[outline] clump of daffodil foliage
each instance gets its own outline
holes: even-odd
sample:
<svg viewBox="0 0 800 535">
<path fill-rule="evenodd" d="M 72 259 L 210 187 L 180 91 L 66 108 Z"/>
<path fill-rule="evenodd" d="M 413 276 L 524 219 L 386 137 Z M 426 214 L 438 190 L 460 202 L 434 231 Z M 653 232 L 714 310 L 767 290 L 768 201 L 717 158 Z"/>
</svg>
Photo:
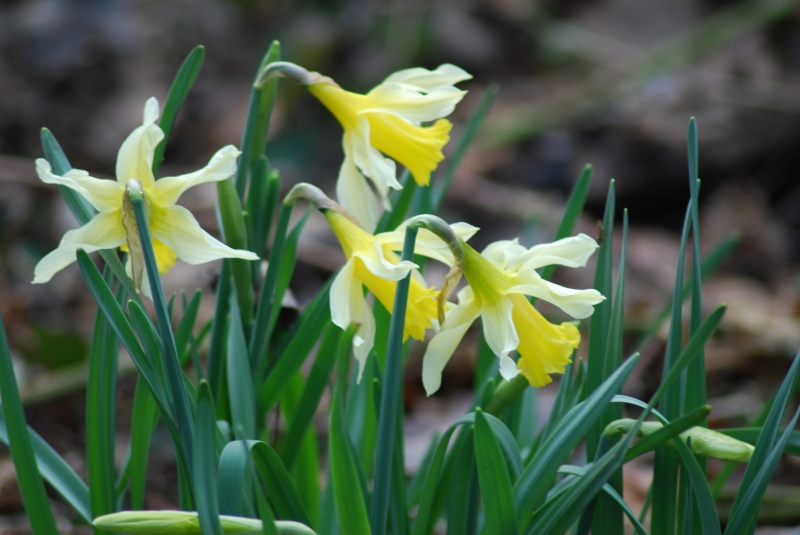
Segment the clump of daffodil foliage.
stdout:
<svg viewBox="0 0 800 535">
<path fill-rule="evenodd" d="M 617 235 L 614 184 L 610 182 L 601 242 L 573 230 L 593 177 L 588 165 L 566 204 L 563 221 L 549 243 L 524 244 L 513 235 L 477 250 L 467 242 L 480 230 L 467 222 L 447 222 L 435 214 L 457 166 L 496 93 L 488 90 L 457 142 L 456 158 L 442 165 L 453 125 L 448 118 L 464 97 L 471 75 L 455 65 L 400 70 L 364 95 L 348 92 L 328 77 L 281 60 L 278 42 L 270 47 L 255 76 L 242 146 L 223 146 L 203 169 L 177 177 L 157 177 L 171 122 L 203 63 L 202 46 L 192 51 L 177 76 L 160 121 L 156 98 L 145 102 L 143 124 L 130 134 L 119 149 L 115 180 L 98 179 L 71 167 L 52 133 L 42 130 L 45 158 L 35 161 L 41 180 L 58 186 L 79 222 L 35 268 L 33 283 L 45 283 L 76 261 L 98 308 L 87 378 L 87 480 L 82 479 L 25 422 L 4 331 L 0 328 L 0 391 L 3 407 L 0 438 L 9 445 L 34 534 L 59 533 L 42 478 L 73 508 L 71 522 L 92 524 L 96 533 L 167 534 L 469 534 L 628 533 L 723 533 L 714 499 L 733 470 L 728 463 L 712 482 L 707 473 L 707 459 L 746 464 L 733 505 L 725 514 L 726 534 L 753 533 L 761 498 L 784 451 L 797 452 L 791 435 L 800 411 L 782 429 L 783 417 L 800 374 L 797 357 L 781 389 L 752 426 L 740 429 L 708 430 L 703 347 L 720 323 L 724 305 L 707 312 L 702 302 L 699 237 L 696 124 L 690 120 L 688 205 L 677 273 L 661 385 L 647 401 L 620 395 L 648 335 L 633 350 L 623 343 L 627 211 Z M 344 132 L 334 199 L 312 183 L 281 185 L 279 170 L 269 166 L 265 139 L 272 107 L 282 77 L 302 86 L 337 118 Z M 474 402 L 469 412 L 434 437 L 418 469 L 408 474 L 404 455 L 402 393 L 406 356 L 422 354 L 421 383 L 429 396 L 440 390 L 448 361 L 458 348 L 476 358 Z M 325 218 L 347 259 L 290 326 L 277 321 L 294 270 L 298 241 L 311 211 L 294 220 L 295 204 L 309 204 Z M 179 511 L 145 511 L 149 447 L 155 426 L 163 424 L 172 438 L 177 466 Z M 196 327 L 201 296 L 166 299 L 159 277 L 181 260 L 192 265 L 222 259 L 212 319 Z M 127 456 L 115 462 L 116 363 L 122 346 L 139 369 Z M 215 181 L 223 240 L 210 236 L 177 201 L 186 188 Z M 651 451 L 654 479 L 644 510 L 632 511 L 622 490 L 622 466 L 629 461 Z M 582 270 L 595 258 L 595 287 L 574 290 L 549 281 L 556 266 Z M 559 384 L 549 420 L 537 424 L 537 389 L 558 378 Z M 571 321 L 550 321 L 535 307 L 538 299 L 556 305 Z M 425 265 L 439 262 L 449 270 L 443 280 L 427 278 Z M 683 325 L 683 287 L 687 283 L 690 314 Z M 321 412 L 329 424 L 321 434 L 311 422 Z M 717 260 L 732 247 L 728 240 L 710 254 Z M 612 240 L 622 238 L 621 256 L 613 259 Z M 682 266 L 687 253 L 693 265 L 685 282 Z M 477 344 L 464 335 L 479 321 Z M 88 254 L 97 251 L 103 259 L 102 273 Z M 695 247 L 685 247 L 691 232 Z"/>
</svg>

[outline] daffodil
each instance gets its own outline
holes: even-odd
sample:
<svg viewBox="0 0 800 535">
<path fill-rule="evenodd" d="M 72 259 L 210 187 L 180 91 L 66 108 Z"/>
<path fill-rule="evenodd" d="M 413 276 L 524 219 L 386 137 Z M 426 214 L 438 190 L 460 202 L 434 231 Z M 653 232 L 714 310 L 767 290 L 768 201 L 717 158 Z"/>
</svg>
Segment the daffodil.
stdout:
<svg viewBox="0 0 800 535">
<path fill-rule="evenodd" d="M 428 286 L 417 270 L 418 265 L 409 261 L 402 261 L 394 251 L 398 244 L 398 231 L 374 235 L 364 229 L 358 220 L 314 186 L 300 183 L 288 194 L 285 202 L 292 202 L 295 198 L 304 197 L 313 203 L 324 215 L 339 242 L 346 257 L 346 262 L 333 281 L 330 292 L 331 319 L 334 324 L 346 330 L 351 324 L 358 324 L 353 340 L 354 355 L 359 363 L 359 381 L 367 358 L 374 345 L 375 322 L 372 310 L 365 297 L 363 288 L 366 287 L 387 310 L 392 311 L 397 283 L 411 272 L 407 309 L 404 326 L 404 341 L 410 336 L 418 340 L 424 340 L 425 331 L 433 326 L 438 316 L 437 290 Z M 432 256 L 444 259 L 453 258 L 442 251 L 441 241 L 437 241 L 428 230 L 420 230 L 424 243 L 431 243 L 430 248 L 424 249 Z M 469 239 L 477 230 L 474 226 L 456 223 L 453 227 L 460 239 Z"/>
<path fill-rule="evenodd" d="M 53 275 L 75 261 L 78 248 L 88 252 L 119 247 L 125 250 L 136 249 L 138 237 L 133 214 L 125 208 L 125 184 L 131 178 L 141 182 L 144 191 L 146 210 L 159 272 L 164 273 L 174 266 L 177 258 L 191 264 L 198 264 L 221 258 L 259 259 L 256 255 L 248 251 L 232 249 L 205 232 L 187 209 L 176 204 L 181 194 L 189 188 L 202 183 L 223 180 L 235 173 L 239 151 L 230 145 L 220 149 L 203 169 L 189 174 L 155 180 L 152 171 L 155 148 L 164 137 L 163 132 L 155 123 L 159 115 L 158 101 L 151 97 L 144 106 L 143 124 L 134 130 L 123 143 L 119 151 L 116 166 L 116 180 L 92 178 L 86 171 L 73 169 L 61 176 L 54 174 L 49 163 L 43 159 L 36 160 L 36 170 L 41 180 L 47 183 L 63 185 L 77 191 L 99 212 L 81 228 L 68 231 L 63 237 L 58 248 L 44 257 L 35 268 L 33 284 L 48 282 Z M 146 277 L 142 276 L 143 266 L 139 260 L 134 266 L 129 258 L 128 272 L 145 295 L 149 295 L 149 285 Z"/>
<path fill-rule="evenodd" d="M 526 249 L 515 240 L 494 242 L 481 253 L 463 242 L 463 274 L 469 284 L 458 293 L 459 304 L 450 308 L 438 334 L 430 341 L 423 359 L 423 383 L 429 396 L 440 388 L 442 371 L 469 327 L 480 315 L 482 319 L 484 336 L 489 346 L 500 359 L 499 368 L 501 374 L 507 381 L 522 372 L 532 386 L 538 387 L 551 382 L 550 374 L 561 373 L 581 339 L 577 326 L 567 322 L 557 325 L 550 323 L 532 305 L 527 296 L 533 296 L 556 305 L 572 317 L 578 319 L 591 316 L 594 305 L 605 299 L 597 290 L 574 290 L 543 280 L 535 270 L 546 265 L 554 264 L 581 268 L 598 246 L 594 240 L 585 234 L 580 235 Z M 515 349 L 520 356 L 516 362 L 509 356 Z"/>
<path fill-rule="evenodd" d="M 466 93 L 453 86 L 459 82 L 470 79 L 471 75 L 455 65 L 445 64 L 432 71 L 421 68 L 413 68 L 395 72 L 366 94 L 352 93 L 341 88 L 331 79 L 286 62 L 277 62 L 267 66 L 259 80 L 260 84 L 271 76 L 289 76 L 303 85 L 337 118 L 344 130 L 343 142 L 344 160 L 340 169 L 336 192 L 341 205 L 356 216 L 368 230 L 374 229 L 380 214 L 380 207 L 365 177 L 371 180 L 385 210 L 389 209 L 388 190 L 402 188 L 396 177 L 395 160 L 405 166 L 418 184 L 424 186 L 429 184 L 431 173 L 443 158 L 442 149 L 449 140 L 449 134 L 452 124 L 443 118 L 450 114 Z M 432 125 L 424 127 L 421 123 L 435 121 Z"/>
</svg>

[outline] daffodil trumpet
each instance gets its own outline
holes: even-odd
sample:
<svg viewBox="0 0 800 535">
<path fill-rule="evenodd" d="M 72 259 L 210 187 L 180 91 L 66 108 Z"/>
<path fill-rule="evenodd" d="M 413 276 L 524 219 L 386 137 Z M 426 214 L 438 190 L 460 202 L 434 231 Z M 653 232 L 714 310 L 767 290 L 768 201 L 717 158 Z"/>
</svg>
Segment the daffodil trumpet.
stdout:
<svg viewBox="0 0 800 535">
<path fill-rule="evenodd" d="M 363 371 L 366 360 L 374 344 L 375 322 L 371 309 L 364 295 L 364 286 L 378 299 L 387 310 L 392 311 L 398 281 L 411 273 L 407 311 L 405 315 L 403 339 L 410 337 L 423 341 L 427 329 L 432 328 L 438 317 L 438 293 L 433 287 L 429 288 L 417 270 L 418 265 L 408 260 L 401 261 L 393 249 L 401 249 L 405 231 L 397 231 L 375 235 L 368 232 L 361 226 L 359 220 L 313 185 L 302 183 L 294 187 L 287 196 L 284 204 L 293 203 L 299 198 L 306 198 L 324 215 L 341 245 L 347 261 L 336 276 L 329 291 L 332 322 L 344 330 L 353 323 L 359 326 L 353 338 L 354 354 L 359 363 L 359 380 Z M 478 229 L 462 224 L 451 231 L 460 238 L 468 238 Z M 424 248 L 435 255 L 437 250 L 447 249 L 440 239 L 433 237 L 439 244 Z M 431 235 L 422 242 L 430 241 L 433 234 L 423 229 L 420 233 Z M 420 221 L 420 226 L 433 223 L 434 219 L 431 215 L 429 221 Z M 449 251 L 438 256 L 453 256 Z"/>
<path fill-rule="evenodd" d="M 502 377 L 509 380 L 522 373 L 532 386 L 539 387 L 551 381 L 550 374 L 561 373 L 580 341 L 580 334 L 576 326 L 568 322 L 557 325 L 548 322 L 533 306 L 527 296 L 532 296 L 553 303 L 575 319 L 588 317 L 593 311 L 593 306 L 605 298 L 595 290 L 573 290 L 543 280 L 535 269 L 551 264 L 579 267 L 584 265 L 597 247 L 596 242 L 584 233 L 574 237 L 526 249 L 515 240 L 495 242 L 479 253 L 463 241 L 463 274 L 469 284 L 458 293 L 459 303 L 449 309 L 439 332 L 430 342 L 423 358 L 423 383 L 429 396 L 440 388 L 442 371 L 469 327 L 478 317 L 482 318 L 484 335 L 489 346 L 500 359 L 499 367 Z M 510 356 L 515 350 L 520 355 L 516 363 Z M 416 253 L 428 255 L 424 249 L 418 249 Z"/>
<path fill-rule="evenodd" d="M 198 264 L 221 258 L 259 259 L 251 252 L 231 248 L 217 240 L 203 230 L 189 211 L 176 203 L 182 193 L 191 187 L 207 182 L 225 180 L 235 172 L 239 151 L 230 145 L 219 150 L 204 168 L 189 174 L 155 180 L 152 169 L 155 148 L 165 136 L 155 123 L 159 114 L 158 102 L 153 97 L 145 104 L 142 125 L 134 130 L 123 143 L 118 154 L 116 169 L 116 181 L 91 177 L 86 171 L 73 169 L 61 176 L 54 174 L 48 161 L 41 159 L 36 160 L 37 174 L 44 183 L 63 185 L 74 190 L 87 200 L 98 212 L 88 223 L 81 227 L 67 232 L 56 249 L 44 257 L 35 267 L 33 283 L 49 282 L 53 275 L 75 261 L 77 249 L 82 249 L 89 253 L 99 250 L 118 248 L 131 253 L 127 267 L 128 274 L 134 279 L 136 289 L 150 297 L 149 281 L 144 276 L 139 254 L 141 244 L 136 243 L 135 223 L 125 197 L 126 185 L 130 179 L 138 180 L 144 200 L 146 214 L 159 273 L 166 273 L 179 258 L 190 264 Z"/>
<path fill-rule="evenodd" d="M 454 86 L 472 76 L 454 65 L 445 64 L 432 71 L 420 68 L 407 69 L 394 73 L 366 94 L 357 94 L 344 90 L 330 78 L 288 62 L 275 62 L 267 65 L 257 78 L 256 86 L 260 87 L 272 77 L 280 76 L 289 78 L 304 86 L 337 118 L 344 130 L 343 143 L 344 158 L 339 174 L 336 190 L 339 203 L 347 210 L 355 215 L 367 230 L 374 231 L 382 208 L 389 211 L 388 190 L 403 188 L 397 179 L 395 161 L 405 166 L 419 185 L 429 185 L 431 173 L 444 157 L 442 149 L 449 140 L 449 134 L 452 124 L 444 118 L 451 113 L 466 92 Z M 429 126 L 422 126 L 427 122 L 434 122 Z M 367 180 L 372 183 L 373 192 Z M 381 202 L 377 202 L 376 193 Z"/>
</svg>

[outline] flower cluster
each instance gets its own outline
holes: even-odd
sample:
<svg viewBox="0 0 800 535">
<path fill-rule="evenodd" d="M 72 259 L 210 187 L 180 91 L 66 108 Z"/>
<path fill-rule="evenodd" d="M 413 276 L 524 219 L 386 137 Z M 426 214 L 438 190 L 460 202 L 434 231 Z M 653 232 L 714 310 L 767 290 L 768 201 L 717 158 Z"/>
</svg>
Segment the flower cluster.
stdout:
<svg viewBox="0 0 800 535">
<path fill-rule="evenodd" d="M 429 395 L 440 388 L 442 371 L 471 324 L 480 316 L 487 344 L 498 357 L 501 376 L 509 380 L 521 372 L 534 387 L 549 383 L 550 375 L 563 372 L 581 338 L 574 323 L 551 324 L 533 306 L 528 296 L 552 303 L 575 319 L 587 318 L 604 298 L 597 290 L 574 290 L 545 281 L 536 270 L 549 264 L 581 268 L 599 245 L 585 234 L 526 249 L 514 239 L 494 242 L 479 253 L 465 242 L 479 230 L 463 222 L 418 232 L 415 253 L 450 265 L 452 274 L 441 292 L 426 283 L 414 262 L 401 260 L 395 252 L 402 249 L 405 224 L 390 232 L 373 234 L 382 207 L 388 209 L 388 190 L 402 188 L 396 177 L 395 160 L 405 166 L 419 185 L 426 186 L 439 162 L 452 125 L 446 118 L 466 93 L 454 85 L 472 77 L 454 65 L 443 65 L 432 71 L 416 68 L 394 73 L 364 96 L 346 91 L 330 79 L 287 62 L 274 62 L 262 70 L 257 85 L 276 75 L 292 78 L 308 89 L 342 124 L 344 157 L 336 189 L 341 206 L 310 184 L 297 185 L 289 197 L 307 197 L 322 211 L 348 259 L 333 282 L 330 293 L 332 323 L 342 328 L 358 324 L 353 343 L 360 376 L 374 343 L 375 321 L 364 288 L 391 311 L 398 281 L 411 274 L 404 338 L 423 340 L 429 328 L 437 331 L 428 345 L 423 362 L 423 383 Z M 138 289 L 149 295 L 148 277 L 143 277 L 136 221 L 126 208 L 125 185 L 132 178 L 142 183 L 147 217 L 159 270 L 163 274 L 179 259 L 195 264 L 221 258 L 258 259 L 252 252 L 230 248 L 203 231 L 188 210 L 175 204 L 184 190 L 204 182 L 224 180 L 234 174 L 239 151 L 230 145 L 217 152 L 206 167 L 191 174 L 155 180 L 152 170 L 154 151 L 165 135 L 155 123 L 159 114 L 156 99 L 149 99 L 145 107 L 143 125 L 134 130 L 119 150 L 115 181 L 92 178 L 86 171 L 72 170 L 58 177 L 45 159 L 37 161 L 37 172 L 44 182 L 64 185 L 80 193 L 98 212 L 88 224 L 65 234 L 58 248 L 43 258 L 36 267 L 34 283 L 44 282 L 76 259 L 76 251 L 118 248 L 129 252 L 128 271 Z M 462 274 L 468 284 L 458 294 L 458 304 L 447 303 L 447 294 Z"/>
</svg>

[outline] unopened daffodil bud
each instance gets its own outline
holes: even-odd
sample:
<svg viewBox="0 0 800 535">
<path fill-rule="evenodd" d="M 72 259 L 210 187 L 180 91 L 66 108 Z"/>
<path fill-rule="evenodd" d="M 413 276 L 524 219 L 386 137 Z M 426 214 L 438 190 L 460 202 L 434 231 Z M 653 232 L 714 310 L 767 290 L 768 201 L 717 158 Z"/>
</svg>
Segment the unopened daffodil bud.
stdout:
<svg viewBox="0 0 800 535">
<path fill-rule="evenodd" d="M 202 535 L 199 518 L 197 512 L 175 511 L 124 511 L 98 517 L 92 522 L 96 528 L 113 533 L 123 533 L 133 535 Z M 263 532 L 263 525 L 261 520 L 227 515 L 219 515 L 220 521 L 224 535 L 240 534 L 245 535 L 254 535 Z M 280 535 L 316 535 L 312 529 L 300 523 L 291 521 L 275 521 Z"/>
</svg>

